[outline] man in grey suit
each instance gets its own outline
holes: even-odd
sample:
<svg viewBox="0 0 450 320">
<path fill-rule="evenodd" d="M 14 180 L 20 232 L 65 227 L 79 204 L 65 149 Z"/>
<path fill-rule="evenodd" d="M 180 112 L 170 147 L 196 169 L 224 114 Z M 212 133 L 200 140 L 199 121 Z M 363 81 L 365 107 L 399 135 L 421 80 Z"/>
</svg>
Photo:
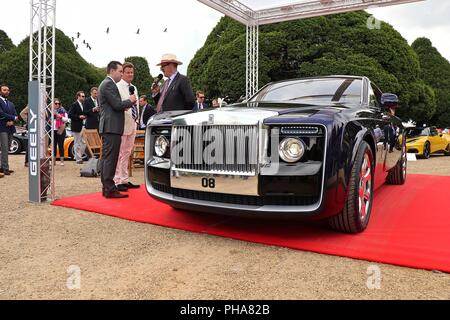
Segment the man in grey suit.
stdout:
<svg viewBox="0 0 450 320">
<path fill-rule="evenodd" d="M 114 182 L 114 178 L 120 150 L 121 139 L 124 129 L 124 111 L 134 105 L 137 100 L 136 95 L 131 95 L 129 100 L 122 101 L 118 88 L 116 84 L 122 79 L 123 73 L 123 68 L 121 62 L 113 61 L 108 64 L 107 69 L 108 76 L 104 79 L 99 88 L 99 103 L 101 107 L 100 115 L 99 132 L 102 137 L 102 150 L 101 173 L 101 179 L 103 186 L 103 196 L 107 198 L 125 198 L 129 196 L 122 194 L 118 191 Z"/>
<path fill-rule="evenodd" d="M 195 101 L 195 97 L 189 79 L 185 76 L 180 74 L 177 69 L 178 65 L 182 64 L 174 54 L 165 54 L 158 65 L 166 78 L 167 78 L 161 88 L 156 85 L 153 86 L 152 91 L 152 95 L 155 101 L 157 113 L 179 110 L 192 110 Z"/>
</svg>

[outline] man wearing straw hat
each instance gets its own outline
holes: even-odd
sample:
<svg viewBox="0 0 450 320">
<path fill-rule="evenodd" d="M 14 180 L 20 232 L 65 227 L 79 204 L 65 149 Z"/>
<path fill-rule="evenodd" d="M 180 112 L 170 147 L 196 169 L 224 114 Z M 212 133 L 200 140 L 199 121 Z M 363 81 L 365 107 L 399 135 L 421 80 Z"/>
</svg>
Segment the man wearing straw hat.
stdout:
<svg viewBox="0 0 450 320">
<path fill-rule="evenodd" d="M 157 113 L 179 110 L 192 110 L 195 101 L 195 97 L 189 79 L 185 76 L 180 74 L 177 69 L 178 65 L 182 65 L 182 61 L 181 63 L 174 54 L 164 54 L 160 63 L 156 65 L 160 67 L 166 79 L 161 88 L 159 85 L 154 85 L 152 89 L 153 97 L 155 101 Z"/>
</svg>

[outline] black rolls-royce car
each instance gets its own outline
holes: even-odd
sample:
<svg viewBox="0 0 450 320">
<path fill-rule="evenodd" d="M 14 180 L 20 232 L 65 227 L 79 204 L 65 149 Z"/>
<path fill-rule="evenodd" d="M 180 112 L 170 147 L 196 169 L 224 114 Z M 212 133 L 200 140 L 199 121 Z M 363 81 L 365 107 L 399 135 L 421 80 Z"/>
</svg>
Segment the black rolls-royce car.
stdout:
<svg viewBox="0 0 450 320">
<path fill-rule="evenodd" d="M 374 190 L 386 181 L 392 184 L 401 184 L 405 183 L 407 161 L 403 126 L 401 120 L 393 115 L 399 99 L 394 94 L 383 94 L 367 77 L 343 76 L 324 77 L 290 80 L 268 84 L 246 102 L 219 108 L 194 112 L 161 114 L 149 120 L 146 135 L 146 191 L 153 197 L 181 209 L 213 213 L 312 219 L 328 219 L 331 226 L 337 230 L 350 233 L 361 232 L 367 227 L 372 209 Z"/>
</svg>

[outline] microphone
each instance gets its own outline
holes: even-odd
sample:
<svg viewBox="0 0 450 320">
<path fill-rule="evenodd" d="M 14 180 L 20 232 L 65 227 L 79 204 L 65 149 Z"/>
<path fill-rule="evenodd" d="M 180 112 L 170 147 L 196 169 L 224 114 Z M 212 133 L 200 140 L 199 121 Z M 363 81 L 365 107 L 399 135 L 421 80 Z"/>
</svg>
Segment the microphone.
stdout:
<svg viewBox="0 0 450 320">
<path fill-rule="evenodd" d="M 163 74 L 159 74 L 154 80 L 153 85 L 152 83 L 152 88 L 160 82 L 163 78 Z"/>
<path fill-rule="evenodd" d="M 134 86 L 130 86 L 129 89 L 129 93 L 130 95 L 134 95 L 135 91 L 135 87 Z"/>
</svg>

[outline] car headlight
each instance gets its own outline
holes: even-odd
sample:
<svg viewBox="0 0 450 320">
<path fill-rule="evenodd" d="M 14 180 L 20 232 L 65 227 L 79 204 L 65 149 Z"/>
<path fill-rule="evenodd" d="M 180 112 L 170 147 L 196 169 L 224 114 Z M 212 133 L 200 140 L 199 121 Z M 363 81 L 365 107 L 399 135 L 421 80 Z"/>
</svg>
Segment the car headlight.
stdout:
<svg viewBox="0 0 450 320">
<path fill-rule="evenodd" d="M 279 151 L 280 158 L 286 162 L 291 163 L 297 162 L 298 161 L 302 158 L 305 153 L 306 148 L 305 145 L 302 140 L 301 140 L 297 138 L 286 138 L 280 142 Z"/>
<path fill-rule="evenodd" d="M 154 147 L 155 154 L 159 157 L 163 157 L 167 150 L 169 146 L 169 142 L 167 138 L 164 136 L 160 136 L 156 139 Z"/>
</svg>

